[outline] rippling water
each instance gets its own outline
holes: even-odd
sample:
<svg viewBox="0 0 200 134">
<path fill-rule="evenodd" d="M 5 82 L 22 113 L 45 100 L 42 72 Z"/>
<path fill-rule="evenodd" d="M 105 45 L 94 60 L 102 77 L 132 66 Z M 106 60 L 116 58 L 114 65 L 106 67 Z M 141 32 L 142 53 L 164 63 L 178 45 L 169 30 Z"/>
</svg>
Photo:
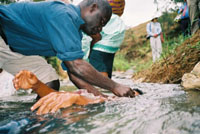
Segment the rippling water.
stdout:
<svg viewBox="0 0 200 134">
<path fill-rule="evenodd" d="M 21 94 L 20 97 L 9 97 L 3 98 L 0 102 L 0 133 L 22 134 L 26 133 L 31 134 L 29 133 L 66 134 L 84 134 L 82 133 L 91 134 L 200 134 L 200 92 L 194 91 L 184 92 L 179 85 L 171 85 L 149 84 L 145 83 L 139 84 L 135 84 L 131 81 L 127 79 L 122 79 L 118 78 L 117 81 L 135 88 L 135 87 L 141 89 L 145 94 L 132 99 L 128 98 L 120 98 L 114 101 L 111 101 L 101 104 L 90 105 L 85 107 L 74 106 L 63 110 L 53 115 L 48 115 L 38 116 L 33 112 L 30 111 L 30 107 L 34 104 L 35 95 L 31 94 L 27 96 Z"/>
</svg>

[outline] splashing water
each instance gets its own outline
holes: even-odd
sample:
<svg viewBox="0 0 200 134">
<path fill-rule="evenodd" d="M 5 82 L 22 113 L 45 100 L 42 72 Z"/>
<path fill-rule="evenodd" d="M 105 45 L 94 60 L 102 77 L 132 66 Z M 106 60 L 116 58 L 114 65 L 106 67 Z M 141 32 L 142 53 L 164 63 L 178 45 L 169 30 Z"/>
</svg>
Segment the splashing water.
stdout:
<svg viewBox="0 0 200 134">
<path fill-rule="evenodd" d="M 144 95 L 133 98 L 120 98 L 100 104 L 89 105 L 84 107 L 80 106 L 74 106 L 60 111 L 55 114 L 51 114 L 38 116 L 33 112 L 30 111 L 30 107 L 35 103 L 35 94 L 25 95 L 21 94 L 20 99 L 16 100 L 15 96 L 0 101 L 0 134 L 3 127 L 12 130 L 14 128 L 18 130 L 16 134 L 32 133 L 65 134 L 78 134 L 82 133 L 93 134 L 200 134 L 200 93 L 196 91 L 185 92 L 179 85 L 153 84 L 149 83 L 135 84 L 129 79 L 116 78 L 117 81 L 135 88 L 137 88 L 143 91 Z"/>
</svg>

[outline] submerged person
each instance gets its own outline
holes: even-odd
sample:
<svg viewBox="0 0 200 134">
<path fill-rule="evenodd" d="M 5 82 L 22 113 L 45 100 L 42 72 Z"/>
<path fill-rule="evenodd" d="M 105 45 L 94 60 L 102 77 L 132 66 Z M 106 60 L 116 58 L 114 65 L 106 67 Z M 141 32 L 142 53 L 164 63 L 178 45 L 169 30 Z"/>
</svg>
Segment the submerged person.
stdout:
<svg viewBox="0 0 200 134">
<path fill-rule="evenodd" d="M 56 56 L 63 61 L 63 69 L 67 68 L 70 79 L 79 89 L 86 89 L 96 95 L 103 95 L 93 86 L 97 86 L 112 91 L 115 95 L 120 96 L 134 97 L 134 93 L 131 88 L 115 82 L 104 76 L 96 70 L 88 63 L 81 58 L 84 56 L 81 45 L 82 31 L 89 35 L 93 35 L 99 33 L 109 20 L 112 14 L 112 10 L 107 0 L 84 0 L 77 6 L 57 1 L 45 2 L 35 2 L 15 3 L 8 5 L 0 5 L 0 33 L 5 42 L 5 43 L 0 44 L 0 67 L 13 74 L 24 69 L 32 71 L 48 86 L 57 90 L 59 89 L 59 81 L 54 69 L 42 58 L 38 56 L 34 56 L 32 55 L 49 56 Z"/>
<path fill-rule="evenodd" d="M 88 57 L 88 60 L 91 65 L 105 76 L 111 78 L 112 76 L 112 71 L 115 54 L 118 51 L 123 40 L 125 35 L 125 29 L 126 27 L 124 23 L 120 17 L 123 13 L 124 12 L 125 0 L 108 0 L 108 1 L 112 8 L 112 14 L 111 18 L 104 28 L 102 30 L 99 35 L 93 35 L 92 37 L 92 41 L 90 42 L 91 39 L 84 34 L 82 42 L 85 53 L 86 56 L 83 58 L 87 59 Z"/>
<path fill-rule="evenodd" d="M 108 98 L 100 96 L 96 97 L 88 97 L 83 95 L 82 93 L 88 93 L 83 91 L 65 92 L 58 92 L 55 90 L 51 88 L 50 88 L 38 79 L 34 74 L 29 71 L 25 70 L 23 70 L 18 73 L 13 80 L 14 87 L 18 90 L 19 89 L 33 89 L 41 98 L 36 104 L 35 103 L 31 109 L 32 111 L 38 108 L 37 114 L 45 114 L 50 112 L 54 113 L 55 112 L 61 108 L 64 108 L 72 106 L 73 104 L 82 105 L 86 105 L 91 104 L 105 102 L 103 101 L 108 100 Z M 143 93 L 140 90 L 136 89 L 135 92 L 134 96 L 136 96 Z"/>
</svg>

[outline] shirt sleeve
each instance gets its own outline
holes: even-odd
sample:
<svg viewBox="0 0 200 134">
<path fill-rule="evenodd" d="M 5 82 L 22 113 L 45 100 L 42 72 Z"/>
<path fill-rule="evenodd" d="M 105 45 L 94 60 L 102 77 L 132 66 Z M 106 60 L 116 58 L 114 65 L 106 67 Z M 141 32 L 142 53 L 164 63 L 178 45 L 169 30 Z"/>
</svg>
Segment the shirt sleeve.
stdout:
<svg viewBox="0 0 200 134">
<path fill-rule="evenodd" d="M 81 33 L 79 30 L 79 26 L 77 26 L 75 22 L 77 20 L 73 20 L 71 16 L 66 13 L 62 13 L 50 19 L 46 25 L 48 34 L 49 36 L 50 42 L 54 51 L 56 52 L 56 56 L 63 61 L 70 61 L 81 58 L 85 55 L 84 54 L 82 50 L 81 43 L 82 34 Z"/>
<path fill-rule="evenodd" d="M 147 24 L 146 29 L 148 35 L 153 36 L 155 35 L 151 32 L 151 22 Z"/>
</svg>

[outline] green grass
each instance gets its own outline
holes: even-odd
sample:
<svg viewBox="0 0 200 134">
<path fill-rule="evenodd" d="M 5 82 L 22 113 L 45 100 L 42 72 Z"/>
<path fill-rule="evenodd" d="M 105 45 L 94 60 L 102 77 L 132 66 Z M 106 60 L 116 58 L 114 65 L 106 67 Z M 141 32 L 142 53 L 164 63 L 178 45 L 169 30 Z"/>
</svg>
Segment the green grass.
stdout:
<svg viewBox="0 0 200 134">
<path fill-rule="evenodd" d="M 142 70 L 147 69 L 153 64 L 152 59 L 148 60 L 149 61 L 144 61 L 144 59 L 139 57 L 134 59 L 135 60 L 128 61 L 125 57 L 125 55 L 121 52 L 117 52 L 115 56 L 113 68 L 114 71 L 125 71 L 131 68 L 132 68 L 137 72 Z M 189 38 L 190 37 L 185 37 L 182 35 L 177 36 L 179 37 L 175 37 L 171 39 L 165 39 L 165 42 L 162 44 L 163 48 L 163 52 L 161 56 L 160 60 L 164 59 L 170 55 L 176 53 L 175 49 L 182 44 L 185 40 Z M 137 50 L 140 54 L 141 55 L 146 55 L 150 48 L 150 45 L 148 41 L 147 43 L 142 46 L 143 47 L 137 48 Z M 199 42 L 197 46 L 194 46 L 198 48 L 196 49 L 200 49 L 200 44 Z"/>
<path fill-rule="evenodd" d="M 133 70 L 137 72 L 138 71 L 140 71 L 147 68 L 152 65 L 152 60 L 150 60 L 146 62 L 141 63 L 142 60 L 141 59 L 137 59 L 129 61 L 126 58 L 125 60 L 125 56 L 121 53 L 117 53 L 114 60 L 113 70 L 116 71 L 125 71 L 131 68 L 133 68 Z"/>
<path fill-rule="evenodd" d="M 175 51 L 177 47 L 181 45 L 186 39 L 190 38 L 191 37 L 187 36 L 186 37 L 182 35 L 177 36 L 179 37 L 175 37 L 171 39 L 168 40 L 164 39 L 166 40 L 163 44 L 163 51 L 161 57 L 161 58 L 165 58 L 170 55 L 172 54 L 176 54 L 176 51 Z"/>
<path fill-rule="evenodd" d="M 128 60 L 125 59 L 125 55 L 124 55 L 121 53 L 116 53 L 114 60 L 113 69 L 115 71 L 125 71 L 133 66 L 133 63 L 128 61 Z"/>
</svg>

